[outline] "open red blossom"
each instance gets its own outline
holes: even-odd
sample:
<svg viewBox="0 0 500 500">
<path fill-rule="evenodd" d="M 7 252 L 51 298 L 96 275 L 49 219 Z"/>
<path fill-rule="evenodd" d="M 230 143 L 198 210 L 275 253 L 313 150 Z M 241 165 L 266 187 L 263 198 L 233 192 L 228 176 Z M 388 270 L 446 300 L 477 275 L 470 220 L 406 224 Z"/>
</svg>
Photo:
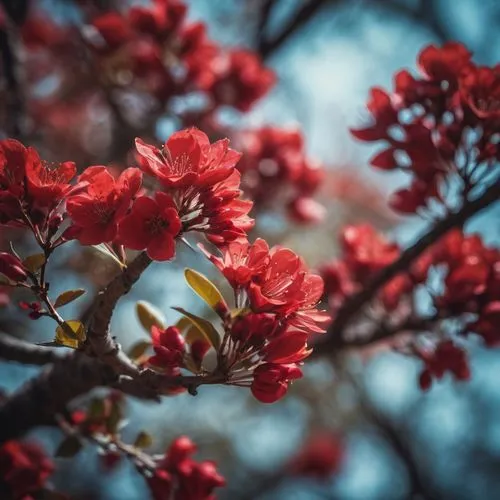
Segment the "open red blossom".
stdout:
<svg viewBox="0 0 500 500">
<path fill-rule="evenodd" d="M 37 206 L 44 207 L 54 207 L 69 193 L 72 187 L 69 183 L 76 174 L 76 166 L 74 162 L 65 162 L 58 164 L 51 164 L 41 160 L 36 151 L 32 148 L 28 148 L 28 153 L 26 163 L 26 168 L 27 190 L 29 195 L 34 201 Z"/>
<path fill-rule="evenodd" d="M 166 188 L 175 187 L 184 187 L 192 185 L 197 179 L 201 158 L 201 147 L 196 137 L 190 130 L 174 133 L 161 149 L 151 145 L 147 144 L 139 138 L 136 139 L 136 148 L 139 154 L 145 160 L 141 162 L 141 167 L 146 172 L 156 177 Z"/>
<path fill-rule="evenodd" d="M 155 355 L 149 358 L 148 362 L 156 367 L 163 367 L 172 368 L 179 367 L 181 364 L 183 359 L 185 347 L 185 341 L 177 327 L 170 327 L 165 329 L 161 329 L 154 325 L 151 330 L 151 334 Z"/>
<path fill-rule="evenodd" d="M 116 181 L 105 166 L 94 166 L 89 168 L 77 179 L 81 184 L 88 184 L 84 193 L 80 193 L 70 197 L 67 202 L 67 210 L 73 222 L 72 231 L 77 239 L 84 245 L 92 245 L 115 240 L 119 221 L 126 213 L 133 198 L 139 190 L 141 185 L 142 173 L 136 168 L 126 169 Z"/>
<path fill-rule="evenodd" d="M 252 309 L 257 312 L 273 312 L 285 316 L 291 316 L 293 324 L 296 328 L 304 328 L 313 327 L 314 331 L 322 332 L 322 328 L 316 326 L 316 322 L 323 323 L 326 318 L 324 314 L 314 309 L 314 305 L 319 301 L 323 292 L 323 279 L 319 276 L 307 273 L 305 266 L 301 259 L 291 250 L 280 247 L 271 249 L 269 264 L 260 275 L 254 278 L 247 289 Z"/>
<path fill-rule="evenodd" d="M 6 492 L 10 498 L 31 498 L 31 494 L 35 493 L 43 487 L 54 469 L 52 462 L 46 456 L 41 447 L 34 443 L 29 442 L 9 441 L 0 446 L 0 490 Z"/>
<path fill-rule="evenodd" d="M 163 185 L 168 188 L 185 188 L 195 184 L 201 187 L 213 186 L 231 175 L 241 155 L 228 147 L 230 142 L 226 139 L 210 144 L 208 137 L 198 129 L 193 128 L 174 133 L 161 149 L 145 143 L 140 139 L 136 138 L 136 147 L 139 154 L 142 158 L 141 167 L 148 173 L 158 178 Z"/>
<path fill-rule="evenodd" d="M 488 67 L 476 66 L 471 65 L 462 75 L 460 81 L 460 93 L 465 102 L 478 117 L 484 119 L 500 119 L 500 64 L 492 68 Z"/>
<path fill-rule="evenodd" d="M 223 252 L 222 258 L 216 256 L 209 253 L 201 246 L 201 249 L 223 274 L 234 289 L 245 286 L 250 282 L 252 278 L 260 274 L 269 262 L 269 248 L 265 240 L 259 238 L 252 244 L 245 240 L 239 240 L 229 243 L 227 247 Z"/>
<path fill-rule="evenodd" d="M 160 261 L 169 260 L 175 255 L 175 238 L 181 229 L 181 223 L 174 202 L 170 196 L 161 192 L 157 192 L 154 199 L 144 196 L 137 198 L 132 206 L 130 213 L 120 220 L 118 232 L 118 239 L 124 246 L 136 250 L 146 249 L 147 253 L 151 259 Z"/>
<path fill-rule="evenodd" d="M 288 389 L 288 382 L 302 377 L 302 371 L 295 365 L 284 365 L 269 363 L 265 363 L 258 366 L 255 370 L 253 375 L 254 377 L 251 386 L 251 391 L 256 399 L 264 403 L 272 403 L 282 398 L 286 393 Z"/>
</svg>

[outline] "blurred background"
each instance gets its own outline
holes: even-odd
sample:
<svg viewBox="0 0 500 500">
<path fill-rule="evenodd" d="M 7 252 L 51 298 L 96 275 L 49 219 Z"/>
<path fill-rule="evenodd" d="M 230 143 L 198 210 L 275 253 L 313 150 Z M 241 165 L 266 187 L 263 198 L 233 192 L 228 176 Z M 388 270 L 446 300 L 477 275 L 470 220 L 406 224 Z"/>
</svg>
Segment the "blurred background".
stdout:
<svg viewBox="0 0 500 500">
<path fill-rule="evenodd" d="M 500 392 L 498 388 L 499 354 L 494 350 L 472 349 L 472 382 L 458 384 L 446 378 L 424 395 L 417 386 L 418 362 L 392 352 L 382 344 L 342 351 L 306 362 L 303 379 L 296 382 L 284 399 L 270 406 L 256 402 L 245 389 L 203 386 L 196 397 L 185 394 L 166 399 L 160 405 L 130 400 L 127 404 L 128 423 L 123 433 L 132 437 L 145 427 L 155 438 L 154 449 L 160 452 L 178 435 L 187 434 L 198 444 L 200 457 L 216 460 L 229 485 L 217 494 L 220 499 L 346 500 L 447 499 L 500 499 Z M 265 126 L 299 128 L 304 138 L 304 154 L 325 167 L 326 175 L 314 196 L 327 210 L 323 223 L 304 225 L 271 207 L 259 206 L 256 234 L 295 249 L 314 267 L 336 255 L 339 228 L 349 222 L 369 221 L 405 244 L 421 232 L 426 222 L 416 218 L 400 219 L 388 210 L 386 194 L 403 181 L 398 175 L 376 173 L 366 165 L 372 149 L 353 140 L 348 129 L 366 122 L 365 104 L 370 86 L 390 86 L 393 73 L 402 68 L 414 69 L 418 52 L 427 44 L 456 40 L 465 43 L 480 63 L 493 64 L 500 59 L 500 45 L 495 42 L 500 24 L 500 3 L 495 0 L 225 0 L 186 0 L 188 20 L 206 22 L 209 37 L 224 46 L 254 49 L 277 75 L 276 85 L 248 111 L 221 109 L 217 118 L 230 130 L 250 130 Z M 112 96 L 100 94 L 79 74 L 84 61 L 57 40 L 59 30 L 86 24 L 89 10 L 125 9 L 130 2 L 39 0 L 31 3 L 29 16 L 50 21 L 54 33 L 31 32 L 14 77 L 27 79 L 22 107 L 13 95 L 3 49 L 2 133 L 17 136 L 40 149 L 42 156 L 56 160 L 77 159 L 80 167 L 90 164 L 126 164 L 132 139 L 136 134 L 160 143 L 184 123 L 178 118 L 196 104 L 196 94 L 170 100 L 168 112 L 149 102 L 147 93 L 123 84 Z M 178 318 L 170 306 L 193 307 L 196 298 L 183 282 L 181 269 L 189 265 L 209 274 L 213 272 L 202 256 L 180 246 L 175 263 L 153 265 L 119 306 L 112 329 L 126 349 L 147 335 L 136 320 L 134 303 L 146 299 L 163 311 L 170 324 Z M 125 460 L 111 473 L 103 474 L 91 445 L 72 461 L 58 460 L 53 485 L 77 499 L 130 500 L 149 498 L 142 479 Z M 53 293 L 77 286 L 97 291 L 114 271 L 111 263 L 75 245 L 62 251 L 52 268 Z M 1 311 L 2 327 L 37 342 L 53 336 L 53 324 L 43 319 L 31 323 L 22 316 L 15 297 Z M 34 374 L 37 370 L 3 362 L 0 366 L 0 387 L 9 393 Z M 481 215 L 467 229 L 484 232 L 486 243 L 500 242 L 499 208 Z M 66 309 L 66 317 L 83 315 L 92 293 Z M 59 433 L 43 430 L 35 434 L 53 451 Z M 29 244 L 21 234 L 8 233 L 2 239 L 12 239 L 29 253 Z M 317 466 L 301 470 L 301 462 L 307 454 Z M 73 88 L 61 80 L 66 73 L 74 74 Z M 50 51 L 40 48 L 51 39 Z"/>
</svg>

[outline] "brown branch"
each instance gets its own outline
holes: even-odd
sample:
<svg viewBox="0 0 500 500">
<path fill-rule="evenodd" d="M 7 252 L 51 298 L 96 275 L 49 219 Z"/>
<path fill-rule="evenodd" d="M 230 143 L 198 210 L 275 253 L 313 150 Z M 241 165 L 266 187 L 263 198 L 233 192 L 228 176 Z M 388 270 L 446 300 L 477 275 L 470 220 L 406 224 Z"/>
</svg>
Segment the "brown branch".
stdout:
<svg viewBox="0 0 500 500">
<path fill-rule="evenodd" d="M 414 261 L 428 248 L 446 234 L 451 229 L 461 226 L 470 218 L 500 199 L 500 179 L 483 191 L 482 195 L 472 201 L 467 201 L 459 211 L 451 214 L 446 218 L 438 222 L 424 235 L 402 253 L 400 257 L 369 280 L 363 289 L 347 298 L 337 313 L 325 339 L 316 345 L 316 349 L 326 352 L 337 349 L 344 344 L 342 337 L 346 327 L 365 304 L 369 302 L 384 285 L 397 275 L 409 269 Z"/>
<path fill-rule="evenodd" d="M 87 341 L 91 348 L 91 352 L 100 359 L 114 368 L 119 374 L 138 375 L 138 369 L 134 363 L 124 353 L 115 339 L 111 336 L 109 328 L 111 318 L 117 303 L 121 297 L 128 293 L 132 287 L 138 280 L 143 272 L 151 263 L 151 260 L 144 251 L 120 274 L 113 279 L 106 288 L 99 293 L 96 298 L 93 307 L 93 313 L 87 333 Z"/>
<path fill-rule="evenodd" d="M 41 425 L 53 425 L 56 414 L 64 411 L 68 403 L 75 398 L 88 392 L 96 387 L 103 386 L 108 386 L 116 382 L 117 376 L 113 368 L 95 359 L 90 358 L 77 352 L 75 352 L 58 360 L 39 375 L 28 382 L 14 393 L 0 405 L 0 443 L 20 436 L 32 428 Z"/>
<path fill-rule="evenodd" d="M 61 357 L 54 348 L 37 346 L 6 334 L 0 332 L 0 359 L 17 362 L 25 364 L 38 365 L 43 365 L 56 362 L 61 359 Z"/>
</svg>

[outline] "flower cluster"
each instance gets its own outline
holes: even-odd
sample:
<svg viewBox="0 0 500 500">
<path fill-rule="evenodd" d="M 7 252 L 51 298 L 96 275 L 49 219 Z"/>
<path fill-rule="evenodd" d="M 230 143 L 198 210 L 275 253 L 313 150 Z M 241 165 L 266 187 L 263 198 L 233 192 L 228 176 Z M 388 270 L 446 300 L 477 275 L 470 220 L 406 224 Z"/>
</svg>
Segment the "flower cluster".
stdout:
<svg viewBox="0 0 500 500">
<path fill-rule="evenodd" d="M 158 462 L 157 467 L 147 481 L 154 500 L 163 500 L 167 498 L 174 500 L 212 500 L 216 497 L 212 494 L 214 489 L 225 485 L 225 480 L 217 471 L 214 463 L 210 461 L 196 462 L 191 457 L 196 450 L 194 443 L 187 436 L 181 436 L 172 443 L 164 456 Z"/>
<path fill-rule="evenodd" d="M 464 332 L 473 332 L 482 337 L 487 346 L 492 346 L 500 344 L 500 333 L 498 329 L 498 321 L 500 313 L 500 250 L 485 246 L 479 235 L 465 235 L 459 230 L 453 230 L 434 249 L 435 262 L 445 269 L 444 286 L 443 293 L 435 299 L 435 307 L 445 316 L 463 317 L 465 321 Z"/>
<path fill-rule="evenodd" d="M 297 222 L 318 222 L 324 217 L 324 208 L 311 197 L 318 189 L 325 176 L 325 172 L 322 165 L 306 157 L 303 138 L 299 131 L 270 127 L 264 127 L 260 129 L 241 131 L 236 134 L 235 140 L 238 146 L 244 153 L 238 167 L 242 174 L 242 183 L 245 191 L 254 202 L 257 208 L 271 208 L 275 209 L 277 205 L 286 206 L 290 216 Z"/>
<path fill-rule="evenodd" d="M 76 165 L 72 162 L 54 164 L 41 160 L 35 149 L 31 147 L 27 148 L 19 142 L 13 139 L 0 140 L 0 224 L 16 227 L 34 224 L 39 234 L 54 235 L 63 219 L 57 210 L 62 203 L 76 189 L 69 184 L 76 173 Z"/>
<path fill-rule="evenodd" d="M 321 266 L 320 271 L 325 283 L 325 292 L 328 297 L 330 306 L 335 310 L 350 295 L 358 291 L 378 272 L 395 261 L 401 255 L 401 249 L 398 244 L 388 241 L 370 225 L 366 224 L 350 225 L 343 228 L 340 238 L 340 243 L 343 254 L 341 259 L 336 259 Z M 379 293 L 378 297 L 386 310 L 391 311 L 397 308 L 405 296 L 412 293 L 416 285 L 425 281 L 431 261 L 428 255 L 424 255 L 414 263 L 410 270 L 398 275 L 386 284 Z"/>
<path fill-rule="evenodd" d="M 9 498 L 28 500 L 34 499 L 34 495 L 41 490 L 52 473 L 54 468 L 52 462 L 48 459 L 40 446 L 34 443 L 30 442 L 9 441 L 0 446 L 0 491 Z"/>
<path fill-rule="evenodd" d="M 204 276 L 191 269 L 186 269 L 186 280 L 196 293 L 207 302 L 221 320 L 222 333 L 213 323 L 180 308 L 175 308 L 185 316 L 175 326 L 165 327 L 153 325 L 151 329 L 152 345 L 155 354 L 147 360 L 148 366 L 154 370 L 172 376 L 180 375 L 182 368 L 196 374 L 204 374 L 210 382 L 250 387 L 253 395 L 262 402 L 271 403 L 286 395 L 289 382 L 302 376 L 299 365 L 313 350 L 307 345 L 311 334 L 322 333 L 329 320 L 329 315 L 315 308 L 323 293 L 323 282 L 320 276 L 309 273 L 301 258 L 289 249 L 278 247 L 270 249 L 263 240 L 259 239 L 252 244 L 245 240 L 232 241 L 220 250 L 221 256 L 211 254 L 201 246 L 203 251 L 224 275 L 234 291 L 234 308 L 230 307 L 215 285 Z M 185 391 L 186 386 L 165 389 L 170 394 Z"/>
<path fill-rule="evenodd" d="M 470 52 L 461 43 L 449 42 L 442 47 L 428 46 L 418 56 L 419 77 L 415 77 L 405 69 L 395 75 L 393 92 L 389 93 L 380 88 L 372 89 L 368 108 L 373 118 L 373 124 L 365 128 L 351 130 L 353 135 L 363 141 L 385 141 L 387 147 L 372 158 L 371 165 L 384 170 L 401 170 L 411 175 L 411 185 L 394 193 L 390 204 L 395 210 L 406 213 L 413 213 L 419 208 L 427 205 L 430 199 L 444 201 L 444 179 L 458 172 L 463 186 L 463 195 L 467 196 L 470 189 L 486 175 L 491 168 L 491 163 L 498 159 L 497 132 L 500 118 L 499 105 L 500 72 L 497 67 L 481 67 L 472 62 Z"/>
<path fill-rule="evenodd" d="M 190 90 L 203 90 L 214 106 L 229 105 L 245 112 L 271 88 L 275 80 L 274 73 L 263 66 L 258 56 L 252 52 L 242 49 L 225 51 L 207 36 L 205 25 L 201 23 L 190 23 L 186 21 L 187 6 L 178 0 L 154 0 L 150 6 L 134 6 L 124 13 L 110 12 L 98 15 L 91 20 L 86 39 L 104 75 L 115 85 L 123 86 L 132 84 L 138 88 L 145 89 L 162 101 Z"/>
</svg>

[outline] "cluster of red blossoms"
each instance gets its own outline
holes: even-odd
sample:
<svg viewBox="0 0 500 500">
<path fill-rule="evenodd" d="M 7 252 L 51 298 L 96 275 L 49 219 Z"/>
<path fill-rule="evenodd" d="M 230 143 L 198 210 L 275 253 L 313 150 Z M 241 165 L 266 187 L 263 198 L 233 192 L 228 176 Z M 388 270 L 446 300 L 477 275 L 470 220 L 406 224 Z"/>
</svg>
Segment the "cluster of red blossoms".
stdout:
<svg viewBox="0 0 500 500">
<path fill-rule="evenodd" d="M 329 300 L 330 307 L 334 310 L 338 308 L 348 296 L 362 289 L 369 279 L 396 260 L 400 255 L 402 250 L 397 243 L 390 242 L 374 228 L 368 224 L 350 225 L 344 227 L 340 235 L 340 244 L 342 251 L 342 258 L 336 259 L 321 266 L 320 272 L 325 282 L 325 292 Z M 407 295 L 412 293 L 416 285 L 425 281 L 431 261 L 427 253 L 415 262 L 409 271 L 398 275 L 386 284 L 379 293 L 378 297 L 385 310 L 394 311 Z"/>
<path fill-rule="evenodd" d="M 26 500 L 33 500 L 38 492 L 44 487 L 54 468 L 52 463 L 46 456 L 43 450 L 36 444 L 29 442 L 9 441 L 0 446 L 0 494 L 2 498 L 12 498 Z"/>
<path fill-rule="evenodd" d="M 214 500 L 213 489 L 225 485 L 225 480 L 217 471 L 212 461 L 195 462 L 191 457 L 196 450 L 194 443 L 187 436 L 181 436 L 174 441 L 161 459 L 152 475 L 147 479 L 148 485 L 153 496 L 154 500 L 163 500 L 167 498 L 174 500 Z"/>
<path fill-rule="evenodd" d="M 59 27 L 48 19 L 37 17 L 31 18 L 24 24 L 22 32 L 26 47 L 35 54 L 38 49 L 45 50 L 49 48 L 60 62 L 70 60 L 71 54 L 84 50 L 92 67 L 100 77 L 100 84 L 107 88 L 134 90 L 154 97 L 164 104 L 172 97 L 185 95 L 195 91 L 202 91 L 209 101 L 207 108 L 211 110 L 221 105 L 229 105 L 245 112 L 274 85 L 275 77 L 272 71 L 262 66 L 260 58 L 253 52 L 243 49 L 225 50 L 207 36 L 205 25 L 201 22 L 191 23 L 186 20 L 187 8 L 184 2 L 177 0 L 155 0 L 149 5 L 135 5 L 121 12 L 82 8 L 83 26 Z"/>
<path fill-rule="evenodd" d="M 321 221 L 325 212 L 324 208 L 311 197 L 318 189 L 325 177 L 325 171 L 322 165 L 307 158 L 303 138 L 298 130 L 291 130 L 272 127 L 264 127 L 259 129 L 242 131 L 236 134 L 235 139 L 238 146 L 244 153 L 238 167 L 242 174 L 242 183 L 245 191 L 255 203 L 256 208 L 269 209 L 274 209 L 278 206 L 286 206 L 288 213 L 295 221 L 304 223 Z"/>
<path fill-rule="evenodd" d="M 277 247 L 270 249 L 264 240 L 257 239 L 254 244 L 242 240 L 234 241 L 221 248 L 221 258 L 202 249 L 226 278 L 234 291 L 234 309 L 230 307 L 214 285 L 201 275 L 195 275 L 198 284 L 193 283 L 193 271 L 188 270 L 187 281 L 210 304 L 221 320 L 222 331 L 211 323 L 186 311 L 179 309 L 185 316 L 176 326 L 166 328 L 152 327 L 152 340 L 155 354 L 147 361 L 152 368 L 173 375 L 179 374 L 181 368 L 218 377 L 221 383 L 240 386 L 250 386 L 253 395 L 262 402 L 269 403 L 275 402 L 286 394 L 289 382 L 302 376 L 299 364 L 313 351 L 307 346 L 311 334 L 322 333 L 329 321 L 329 315 L 315 308 L 323 293 L 323 281 L 320 276 L 309 273 L 300 257 L 288 249 Z M 208 368 L 214 357 L 218 360 L 215 368 Z"/>
<path fill-rule="evenodd" d="M 373 124 L 365 128 L 352 130 L 353 135 L 363 141 L 385 141 L 387 147 L 371 159 L 372 165 L 380 169 L 389 170 L 399 169 L 411 175 L 411 185 L 393 194 L 391 205 L 397 211 L 411 213 L 427 205 L 430 199 L 444 201 L 444 179 L 458 173 L 462 181 L 465 195 L 492 167 L 492 163 L 499 160 L 498 145 L 498 127 L 500 123 L 500 73 L 499 68 L 478 66 L 472 61 L 470 52 L 460 43 L 450 42 L 440 48 L 432 45 L 425 48 L 418 57 L 419 76 L 415 77 L 405 69 L 394 76 L 394 91 L 390 94 L 380 88 L 373 88 L 368 108 L 373 118 Z"/>
<path fill-rule="evenodd" d="M 420 315 L 414 308 L 419 292 L 425 290 L 430 293 L 427 287 L 431 268 L 436 269 L 443 277 L 443 289 L 438 293 L 431 293 L 433 314 L 429 320 L 417 327 L 427 330 L 425 342 L 414 341 L 409 352 L 423 361 L 425 366 L 420 377 L 420 385 L 424 390 L 430 387 L 433 378 L 439 379 L 448 371 L 458 380 L 469 379 L 470 373 L 466 351 L 456 342 L 459 336 L 474 334 L 481 336 L 487 346 L 499 345 L 498 322 L 500 318 L 500 250 L 486 247 L 478 235 L 465 235 L 460 229 L 454 229 L 430 248 L 406 270 L 397 275 L 382 288 L 377 296 L 377 306 L 371 312 L 374 320 L 402 325 L 401 330 L 405 331 L 405 317 L 411 326 L 414 318 Z M 325 282 L 325 291 L 334 312 L 347 297 L 360 290 L 378 273 L 399 258 L 402 249 L 396 244 L 388 241 L 369 225 L 346 226 L 341 236 L 342 257 L 324 265 L 320 270 Z"/>
<path fill-rule="evenodd" d="M 244 236 L 253 222 L 247 215 L 252 206 L 252 202 L 239 199 L 240 173 L 234 168 L 240 155 L 228 147 L 228 140 L 222 140 L 211 145 L 205 134 L 193 128 L 174 134 L 161 149 L 136 139 L 140 168 L 159 182 L 162 191 L 156 191 L 151 198 L 142 187 L 142 171 L 135 167 L 126 169 L 116 180 L 106 166 L 95 166 L 87 168 L 74 185 L 69 184 L 76 172 L 76 166 L 69 162 L 54 165 L 41 161 L 34 148 L 25 148 L 21 143 L 9 139 L 0 142 L 0 222 L 10 226 L 27 226 L 33 231 L 38 241 L 47 247 L 54 248 L 71 239 L 77 239 L 84 245 L 108 244 L 112 243 L 136 250 L 146 250 L 152 260 L 169 260 L 175 253 L 175 238 L 189 231 L 205 232 L 212 243 L 221 244 Z M 26 271 L 17 257 L 4 254 L 1 260 L 5 274 L 15 281 L 26 279 Z M 71 220 L 70 225 L 63 231 L 63 223 L 68 216 Z"/>
</svg>

